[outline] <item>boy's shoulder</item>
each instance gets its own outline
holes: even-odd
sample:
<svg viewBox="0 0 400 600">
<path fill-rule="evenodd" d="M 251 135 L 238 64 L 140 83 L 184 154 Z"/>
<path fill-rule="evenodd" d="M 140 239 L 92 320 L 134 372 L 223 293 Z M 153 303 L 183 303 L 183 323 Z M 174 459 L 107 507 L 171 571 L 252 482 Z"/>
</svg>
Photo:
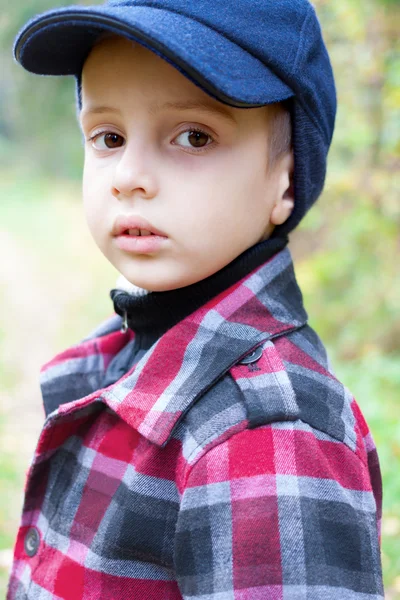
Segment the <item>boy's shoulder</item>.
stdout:
<svg viewBox="0 0 400 600">
<path fill-rule="evenodd" d="M 270 573 L 282 572 L 283 590 L 306 597 L 382 598 L 381 574 L 378 542 L 382 505 L 381 477 L 376 449 L 366 423 L 352 395 L 330 370 L 325 350 L 317 335 L 307 324 L 300 328 L 264 342 L 250 360 L 240 360 L 194 404 L 181 423 L 179 431 L 183 458 L 178 480 L 182 498 L 177 530 L 177 547 L 186 549 L 178 565 L 189 583 L 191 572 L 190 543 L 198 536 L 205 548 L 213 548 L 212 556 L 218 555 L 214 548 L 224 546 L 232 531 L 233 547 L 239 548 L 233 563 L 239 570 L 245 560 L 252 584 L 263 581 L 259 564 L 275 565 L 267 577 L 274 578 Z M 263 550 L 254 552 L 254 546 Z"/>
<path fill-rule="evenodd" d="M 194 462 L 202 455 L 216 445 L 243 431 L 267 426 L 312 434 L 314 438 L 344 445 L 354 453 L 364 457 L 365 438 L 369 432 L 351 392 L 335 376 L 330 367 L 326 351 L 319 337 L 309 325 L 305 325 L 299 328 L 264 342 L 248 355 L 233 365 L 223 377 L 212 385 L 187 413 L 181 423 L 180 436 L 188 446 L 188 462 Z M 304 435 L 299 435 L 299 440 L 304 439 Z"/>
</svg>

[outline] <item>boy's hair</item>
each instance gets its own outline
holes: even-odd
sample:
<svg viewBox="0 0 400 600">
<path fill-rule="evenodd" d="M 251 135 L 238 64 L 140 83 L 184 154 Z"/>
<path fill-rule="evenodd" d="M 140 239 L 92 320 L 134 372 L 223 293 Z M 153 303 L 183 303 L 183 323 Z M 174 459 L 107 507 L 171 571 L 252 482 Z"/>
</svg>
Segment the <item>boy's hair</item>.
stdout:
<svg viewBox="0 0 400 600">
<path fill-rule="evenodd" d="M 268 169 L 272 170 L 282 156 L 283 156 L 292 149 L 292 131 L 290 110 L 290 106 L 288 101 L 285 102 L 275 103 L 268 106 L 269 111 L 268 126 L 269 130 L 268 143 Z"/>
</svg>

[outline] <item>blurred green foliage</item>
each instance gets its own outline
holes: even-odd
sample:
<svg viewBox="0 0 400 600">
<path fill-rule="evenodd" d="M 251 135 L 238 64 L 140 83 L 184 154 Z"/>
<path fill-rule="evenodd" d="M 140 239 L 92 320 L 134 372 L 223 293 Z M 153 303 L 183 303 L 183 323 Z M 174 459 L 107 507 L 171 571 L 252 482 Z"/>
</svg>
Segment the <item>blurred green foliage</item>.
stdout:
<svg viewBox="0 0 400 600">
<path fill-rule="evenodd" d="M 7 579 L 6 569 L 2 566 L 4 561 L 4 556 L 8 562 L 11 549 L 13 547 L 15 535 L 15 526 L 12 513 L 12 507 L 15 502 L 15 498 L 20 491 L 22 481 L 21 470 L 17 465 L 15 459 L 3 444 L 0 444 L 0 477 L 2 485 L 2 494 L 0 494 L 0 592 L 4 592 Z M 0 418 L 0 440 L 3 432 L 3 418 Z M 0 596 L 5 598 L 5 593 Z M 2 374 L 0 370 L 0 378 Z"/>
<path fill-rule="evenodd" d="M 354 393 L 371 427 L 380 454 L 384 483 L 383 561 L 388 598 L 400 598 L 400 426 L 399 422 L 400 378 L 400 198 L 400 6 L 398 0 L 314 0 L 336 75 L 339 106 L 335 135 L 330 155 L 326 186 L 322 197 L 303 222 L 293 241 L 298 273 L 311 323 L 327 345 L 337 374 Z M 81 175 L 83 152 L 78 125 L 73 126 L 76 117 L 74 79 L 39 77 L 25 73 L 12 59 L 11 48 L 16 32 L 33 14 L 65 3 L 52 0 L 33 0 L 29 3 L 0 0 L 0 54 L 3 75 L 0 91 L 0 163 L 9 176 L 9 188 L 0 187 L 0 194 L 14 199 L 10 186 L 14 186 L 20 197 L 31 195 L 32 211 L 39 218 L 52 218 L 53 213 L 42 203 L 48 192 L 33 192 L 30 184 L 43 178 L 60 181 L 59 187 L 65 188 L 67 180 L 78 181 Z M 70 201 L 79 200 L 78 185 L 70 190 Z M 78 338 L 86 333 L 78 327 L 74 332 Z M 12 483 L 13 474 L 5 473 Z M 0 345 L 3 332 L 0 326 Z"/>
</svg>

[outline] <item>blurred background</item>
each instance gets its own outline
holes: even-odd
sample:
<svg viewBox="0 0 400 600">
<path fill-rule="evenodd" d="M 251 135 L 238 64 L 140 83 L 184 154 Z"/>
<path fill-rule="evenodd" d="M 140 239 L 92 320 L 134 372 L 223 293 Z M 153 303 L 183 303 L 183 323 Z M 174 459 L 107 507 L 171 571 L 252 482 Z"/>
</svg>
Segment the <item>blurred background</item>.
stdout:
<svg viewBox="0 0 400 600">
<path fill-rule="evenodd" d="M 336 75 L 339 101 L 337 124 L 329 162 L 329 174 L 323 195 L 290 242 L 311 323 L 328 347 L 336 374 L 353 391 L 370 426 L 379 451 L 384 484 L 383 563 L 387 599 L 400 599 L 400 185 L 400 8 L 398 0 L 314 0 Z M 68 78 L 48 78 L 29 75 L 12 60 L 12 42 L 19 28 L 35 13 L 66 3 L 55 0 L 0 1 L 0 431 L 0 598 L 4 597 L 14 538 L 19 520 L 25 475 L 43 419 L 38 381 L 39 367 L 56 353 L 85 336 L 90 329 L 113 312 L 108 293 L 116 279 L 116 272 L 102 257 L 87 232 L 81 207 L 81 181 L 83 149 L 76 119 L 73 80 Z"/>
</svg>

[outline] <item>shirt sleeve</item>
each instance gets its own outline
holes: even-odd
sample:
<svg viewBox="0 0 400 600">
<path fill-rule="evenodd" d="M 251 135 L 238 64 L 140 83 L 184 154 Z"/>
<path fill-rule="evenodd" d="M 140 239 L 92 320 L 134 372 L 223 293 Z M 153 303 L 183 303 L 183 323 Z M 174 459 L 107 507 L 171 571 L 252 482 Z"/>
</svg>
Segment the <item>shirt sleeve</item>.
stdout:
<svg viewBox="0 0 400 600">
<path fill-rule="evenodd" d="M 177 580 L 183 598 L 193 600 L 270 600 L 291 599 L 364 600 L 383 599 L 383 594 L 376 503 L 371 485 L 367 462 L 345 445 L 297 420 L 290 423 L 278 423 L 240 432 L 207 452 L 196 462 L 189 472 L 182 496 L 175 541 L 175 564 Z"/>
</svg>

